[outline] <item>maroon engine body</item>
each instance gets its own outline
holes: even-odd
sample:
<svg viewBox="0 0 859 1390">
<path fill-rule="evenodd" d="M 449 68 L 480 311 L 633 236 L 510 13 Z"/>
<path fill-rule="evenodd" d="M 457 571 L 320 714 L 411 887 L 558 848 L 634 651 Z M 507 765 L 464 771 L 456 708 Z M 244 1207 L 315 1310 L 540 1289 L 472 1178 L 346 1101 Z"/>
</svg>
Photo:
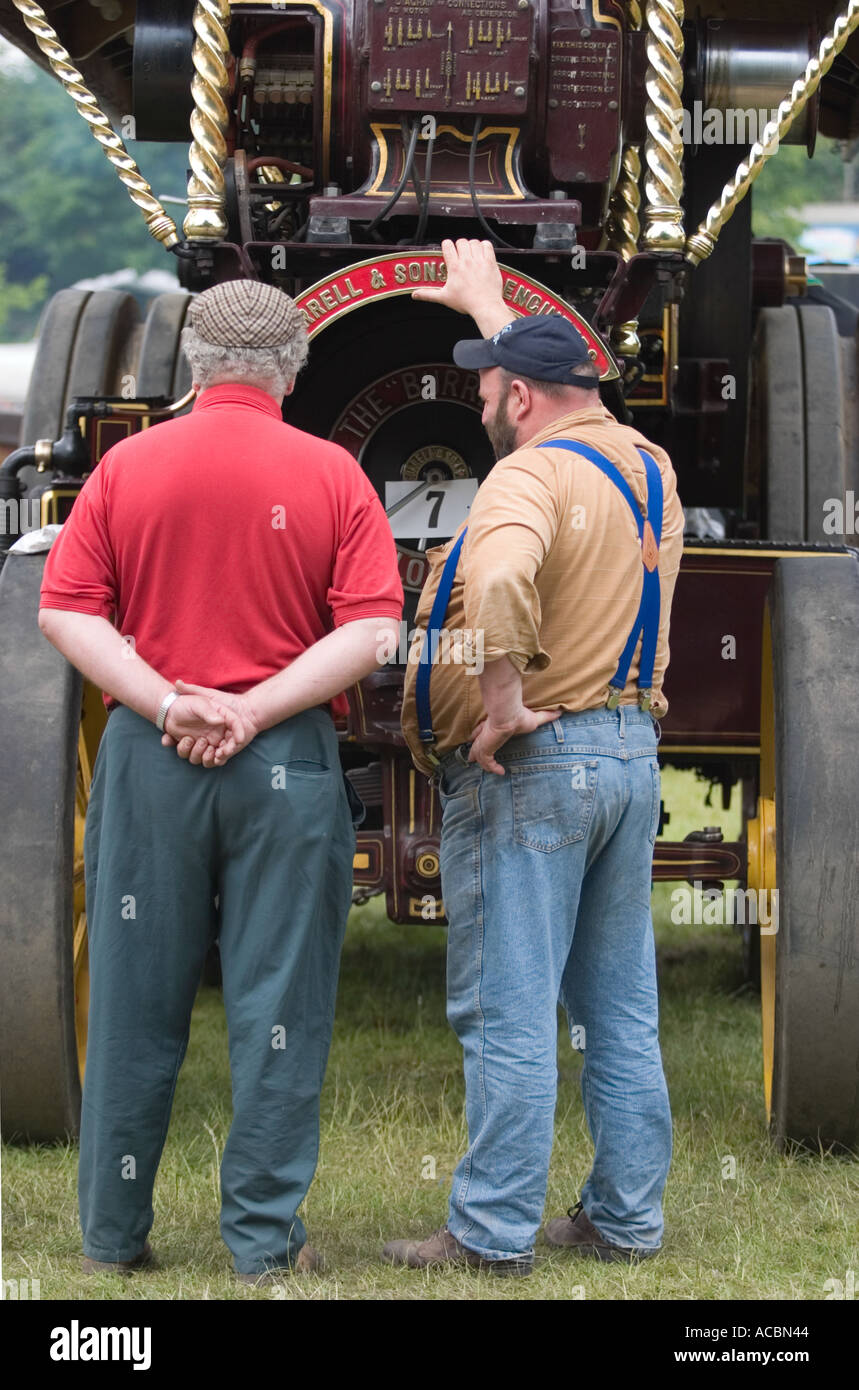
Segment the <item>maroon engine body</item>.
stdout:
<svg viewBox="0 0 859 1390">
<path fill-rule="evenodd" d="M 636 150 L 643 167 L 641 220 L 660 166 L 648 65 L 659 46 L 657 14 L 647 36 L 639 4 L 614 0 L 237 0 L 231 8 L 224 238 L 192 241 L 180 274 L 190 290 L 235 277 L 262 278 L 294 294 L 304 309 L 311 341 L 310 359 L 285 407 L 286 419 L 353 451 L 390 510 L 408 483 L 446 496 L 434 525 L 392 521 L 406 596 L 406 633 L 426 574 L 426 548 L 450 536 L 494 459 L 480 423 L 476 376 L 452 366 L 452 345 L 471 328 L 450 311 L 411 300 L 411 290 L 444 274 L 438 247 L 444 236 L 490 236 L 497 244 L 507 300 L 517 314 L 563 313 L 589 337 L 609 408 L 669 451 L 691 533 L 674 602 L 662 756 L 723 784 L 755 780 L 759 749 L 760 651 L 763 609 L 773 564 L 785 548 L 769 526 L 761 435 L 761 380 L 752 343 L 757 312 L 790 303 L 802 277 L 782 242 L 752 238 L 749 200 L 739 205 L 714 256 L 691 274 L 680 247 L 635 250 L 617 229 L 624 212 L 613 206 L 623 151 Z M 343 766 L 369 810 L 359 834 L 354 876 L 361 892 L 383 892 L 395 921 L 441 920 L 437 795 L 412 765 L 399 730 L 403 660 L 379 670 L 350 693 L 351 715 L 340 732 Z M 738 3 L 703 4 L 683 25 L 682 100 L 685 109 L 775 106 L 816 46 L 829 5 L 762 0 L 751 18 Z M 190 7 L 173 0 L 137 0 L 131 101 L 138 139 L 187 140 L 191 65 Z M 817 131 L 845 138 L 856 130 L 856 66 L 847 49 L 788 137 L 812 148 Z M 694 131 L 683 154 L 682 202 L 687 231 L 696 226 L 745 151 L 735 143 L 708 145 Z M 743 878 L 745 847 L 711 843 L 693 851 L 659 841 L 653 877 Z M 142 417 L 115 401 L 109 418 L 87 420 L 86 429 L 95 462 L 118 431 L 138 429 Z M 716 542 L 690 518 L 704 511 L 718 519 Z M 621 330 L 635 321 L 638 345 L 631 353 Z M 63 480 L 54 479 L 55 506 L 62 507 Z M 175 72 L 162 58 L 174 38 Z"/>
</svg>

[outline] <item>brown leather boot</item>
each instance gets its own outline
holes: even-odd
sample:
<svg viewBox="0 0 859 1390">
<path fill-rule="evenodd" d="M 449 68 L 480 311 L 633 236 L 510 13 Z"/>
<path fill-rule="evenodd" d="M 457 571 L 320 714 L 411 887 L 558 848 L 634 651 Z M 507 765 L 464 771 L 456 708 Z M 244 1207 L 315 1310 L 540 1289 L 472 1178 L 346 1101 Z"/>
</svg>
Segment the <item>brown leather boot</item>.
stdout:
<svg viewBox="0 0 859 1390">
<path fill-rule="evenodd" d="M 570 1248 L 583 1255 L 595 1257 L 605 1262 L 618 1261 L 628 1262 L 649 1257 L 659 1251 L 633 1247 L 623 1247 L 609 1243 L 592 1224 L 579 1201 L 574 1207 L 570 1208 L 566 1217 L 553 1219 L 544 1226 L 544 1234 L 547 1241 L 554 1246 Z"/>
<path fill-rule="evenodd" d="M 533 1256 L 524 1256 L 515 1260 L 488 1260 L 459 1243 L 445 1225 L 423 1241 L 395 1240 L 387 1243 L 382 1250 L 383 1258 L 393 1264 L 405 1265 L 413 1269 L 418 1269 L 448 1264 L 463 1265 L 500 1276 L 528 1276 L 533 1270 Z"/>
<path fill-rule="evenodd" d="M 301 1275 L 321 1272 L 324 1268 L 324 1260 L 320 1253 L 308 1244 L 304 1244 L 299 1252 L 293 1265 L 265 1270 L 258 1273 L 236 1273 L 236 1277 L 239 1282 L 254 1286 L 263 1286 L 281 1282 L 284 1277 L 293 1274 Z"/>
<path fill-rule="evenodd" d="M 156 1261 L 152 1248 L 147 1240 L 142 1251 L 133 1259 L 126 1261 L 107 1262 L 84 1256 L 82 1262 L 82 1272 L 88 1275 L 104 1273 L 114 1273 L 124 1275 L 131 1275 L 142 1269 L 156 1267 Z"/>
</svg>

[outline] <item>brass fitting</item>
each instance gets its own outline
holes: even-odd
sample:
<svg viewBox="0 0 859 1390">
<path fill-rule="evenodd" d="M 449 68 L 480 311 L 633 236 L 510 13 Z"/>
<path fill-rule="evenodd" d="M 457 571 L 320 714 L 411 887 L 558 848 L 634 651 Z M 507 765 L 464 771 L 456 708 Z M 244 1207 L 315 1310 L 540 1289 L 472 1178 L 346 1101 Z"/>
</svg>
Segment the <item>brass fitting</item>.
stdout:
<svg viewBox="0 0 859 1390">
<path fill-rule="evenodd" d="M 640 236 L 641 174 L 641 151 L 638 145 L 624 144 L 618 176 L 610 198 L 607 223 L 607 236 L 609 246 L 627 261 L 637 254 Z M 638 0 L 629 0 L 629 27 L 637 32 L 642 27 L 642 12 Z"/>
<path fill-rule="evenodd" d="M 626 262 L 637 253 L 640 235 L 641 175 L 641 151 L 638 145 L 626 144 L 623 149 L 618 177 L 610 198 L 607 223 L 607 236 L 609 248 L 617 252 Z M 617 356 L 633 360 L 640 356 L 641 349 L 637 318 L 613 326 L 611 333 L 611 344 Z M 640 30 L 642 22 L 642 12 L 637 0 L 631 0 L 629 8 L 629 21 L 631 29 Z"/>
<path fill-rule="evenodd" d="M 192 141 L 189 153 L 191 173 L 188 183 L 188 212 L 182 225 L 187 240 L 204 242 L 224 239 L 227 231 L 224 168 L 226 160 L 226 135 L 229 119 L 226 101 L 229 84 L 227 65 L 229 46 L 227 32 L 230 16 L 229 0 L 197 0 L 193 16 L 193 25 L 196 36 L 192 52 L 194 71 L 192 86 L 194 109 L 191 116 Z"/>
<path fill-rule="evenodd" d="M 685 237 L 681 204 L 683 185 L 682 101 L 684 40 L 682 29 L 685 13 L 683 0 L 647 0 L 645 15 L 647 30 L 647 89 L 645 158 L 646 164 L 645 189 L 646 199 L 642 249 L 656 251 L 675 251 L 683 249 Z"/>
<path fill-rule="evenodd" d="M 85 84 L 81 73 L 74 67 L 69 52 L 64 48 L 41 6 L 33 0 L 12 0 L 48 61 L 52 70 L 77 106 L 78 112 L 89 125 L 92 134 L 117 172 L 130 197 L 142 212 L 150 234 L 168 249 L 179 243 L 179 237 L 174 223 L 152 191 L 121 139 L 111 128 L 108 118 L 98 105 L 94 95 Z"/>
<path fill-rule="evenodd" d="M 785 253 L 785 296 L 790 297 L 800 297 L 807 295 L 808 285 L 808 275 L 807 262 L 805 256 Z"/>
<path fill-rule="evenodd" d="M 623 151 L 620 174 L 610 199 L 608 226 L 609 246 L 627 262 L 637 253 L 640 230 L 639 210 L 641 201 L 640 188 L 641 163 L 639 146 L 627 145 Z M 619 356 L 635 359 L 640 356 L 640 341 L 637 330 L 638 319 L 614 325 L 611 335 L 611 345 Z"/>
<path fill-rule="evenodd" d="M 422 877 L 429 878 L 433 878 L 437 877 L 440 871 L 440 865 L 439 856 L 434 852 L 430 851 L 426 851 L 418 856 L 415 864 L 416 872 Z"/>
<path fill-rule="evenodd" d="M 859 25 L 859 0 L 852 0 L 837 19 L 833 28 L 820 43 L 817 55 L 810 59 L 803 74 L 780 104 L 775 119 L 767 124 L 759 141 L 755 143 L 746 159 L 740 163 L 733 179 L 726 184 L 719 199 L 710 207 L 705 219 L 687 241 L 685 251 L 687 261 L 696 266 L 712 254 L 721 231 L 751 187 L 766 163 L 776 152 L 782 139 L 817 90 L 822 79 Z"/>
<path fill-rule="evenodd" d="M 49 439 L 40 439 L 35 442 L 34 448 L 35 464 L 37 472 L 41 473 L 51 469 L 53 450 L 53 441 Z"/>
</svg>

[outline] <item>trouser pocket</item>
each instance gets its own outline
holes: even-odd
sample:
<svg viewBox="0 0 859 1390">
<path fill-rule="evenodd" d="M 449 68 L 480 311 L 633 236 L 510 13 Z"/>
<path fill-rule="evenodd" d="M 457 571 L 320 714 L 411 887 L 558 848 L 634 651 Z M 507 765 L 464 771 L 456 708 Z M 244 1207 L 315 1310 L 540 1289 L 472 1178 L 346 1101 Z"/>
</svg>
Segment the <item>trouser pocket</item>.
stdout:
<svg viewBox="0 0 859 1390">
<path fill-rule="evenodd" d="M 510 766 L 509 771 L 512 781 L 513 819 L 514 840 L 521 845 L 544 852 L 548 852 L 583 839 L 587 833 L 593 809 L 598 777 L 597 759 L 564 759 L 560 761 L 527 766 Z"/>
</svg>

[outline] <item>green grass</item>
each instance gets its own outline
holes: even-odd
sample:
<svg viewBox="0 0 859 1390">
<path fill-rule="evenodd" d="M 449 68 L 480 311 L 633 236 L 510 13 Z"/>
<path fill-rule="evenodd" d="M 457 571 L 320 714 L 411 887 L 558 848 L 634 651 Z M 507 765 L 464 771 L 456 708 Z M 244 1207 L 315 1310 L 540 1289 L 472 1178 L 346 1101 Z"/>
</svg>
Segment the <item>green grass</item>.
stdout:
<svg viewBox="0 0 859 1390">
<path fill-rule="evenodd" d="M 329 1273 L 286 1281 L 270 1291 L 237 1286 L 218 1229 L 218 1165 L 230 1118 L 226 1036 L 219 992 L 201 991 L 156 1190 L 153 1238 L 162 1268 L 131 1279 L 81 1276 L 74 1146 L 3 1149 L 4 1278 L 39 1278 L 42 1298 L 121 1299 L 600 1299 L 824 1299 L 826 1281 L 859 1270 L 859 1238 L 856 1226 L 859 1163 L 839 1157 L 776 1155 L 767 1142 L 763 1114 L 758 997 L 743 983 L 739 942 L 731 928 L 678 927 L 669 922 L 670 884 L 654 892 L 661 990 L 663 1052 L 675 1123 L 675 1150 L 665 1198 L 666 1234 L 662 1255 L 634 1269 L 591 1262 L 538 1246 L 541 1261 L 529 1280 L 500 1280 L 466 1271 L 416 1272 L 386 1268 L 378 1259 L 382 1243 L 391 1237 L 427 1234 L 445 1220 L 448 1179 L 466 1143 L 460 1051 L 444 1017 L 444 929 L 396 927 L 388 923 L 377 899 L 353 912 L 344 955 L 335 1035 L 324 1092 L 321 1161 L 303 1212 L 311 1240 L 327 1257 Z M 559 1045 L 560 1087 L 547 1216 L 560 1214 L 574 1201 L 589 1168 L 590 1148 L 578 1086 L 580 1059 L 562 1033 Z M 672 840 L 705 823 L 721 823 L 728 839 L 738 832 L 737 813 L 702 808 L 703 787 L 689 775 L 668 770 L 663 779 Z M 736 1160 L 736 1178 L 722 1178 L 727 1157 Z M 435 1162 L 436 1181 L 426 1178 L 428 1156 Z"/>
</svg>

